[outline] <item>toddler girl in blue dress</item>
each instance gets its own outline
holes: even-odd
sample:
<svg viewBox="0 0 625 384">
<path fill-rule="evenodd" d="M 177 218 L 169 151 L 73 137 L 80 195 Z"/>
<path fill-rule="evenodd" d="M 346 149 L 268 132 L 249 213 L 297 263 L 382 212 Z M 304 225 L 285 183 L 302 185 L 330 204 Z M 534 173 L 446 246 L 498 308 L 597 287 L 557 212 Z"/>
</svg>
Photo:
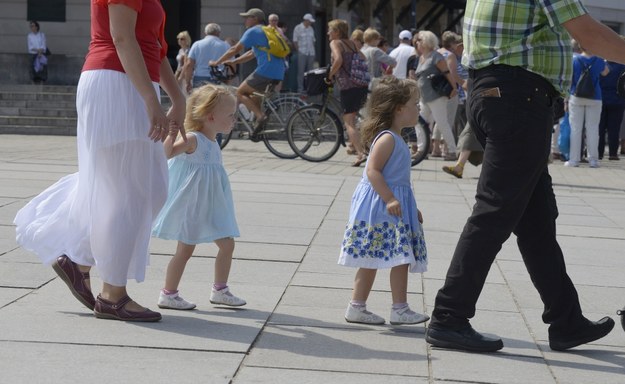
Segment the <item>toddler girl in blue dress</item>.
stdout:
<svg viewBox="0 0 625 384">
<path fill-rule="evenodd" d="M 386 77 L 373 89 L 368 102 L 369 117 L 361 127 L 363 144 L 371 149 L 362 178 L 353 195 L 348 222 L 339 259 L 339 264 L 359 268 L 356 274 L 352 297 L 345 314 L 346 321 L 355 323 L 384 324 L 386 319 L 366 310 L 366 302 L 379 268 L 391 268 L 390 281 L 392 295 L 391 324 L 415 324 L 425 322 L 430 317 L 412 311 L 407 302 L 407 288 L 408 272 L 425 272 L 427 265 L 427 257 L 422 225 L 422 216 L 417 207 L 410 184 L 410 170 L 411 165 L 410 150 L 401 136 L 402 128 L 417 125 L 419 113 L 419 93 L 415 81 Z"/>
<path fill-rule="evenodd" d="M 210 298 L 210 303 L 231 306 L 245 306 L 246 301 L 233 295 L 229 290 L 227 284 L 234 248 L 234 237 L 240 236 L 235 217 L 231 190 L 227 174 L 223 166 L 221 151 L 216 139 L 216 134 L 230 132 L 235 118 L 236 100 L 233 94 L 225 88 L 209 84 L 196 89 L 188 99 L 185 121 L 186 137 L 176 140 L 176 130 L 170 130 L 174 134 L 167 137 L 164 143 L 165 153 L 168 158 L 169 178 L 168 199 L 154 223 L 152 235 L 159 238 L 178 241 L 176 252 L 168 265 L 165 284 L 160 293 L 158 304 L 160 308 L 192 310 L 196 305 L 183 299 L 178 293 L 178 287 L 187 262 L 191 257 L 196 245 L 200 243 L 215 242 L 219 249 L 215 262 L 213 287 Z"/>
</svg>

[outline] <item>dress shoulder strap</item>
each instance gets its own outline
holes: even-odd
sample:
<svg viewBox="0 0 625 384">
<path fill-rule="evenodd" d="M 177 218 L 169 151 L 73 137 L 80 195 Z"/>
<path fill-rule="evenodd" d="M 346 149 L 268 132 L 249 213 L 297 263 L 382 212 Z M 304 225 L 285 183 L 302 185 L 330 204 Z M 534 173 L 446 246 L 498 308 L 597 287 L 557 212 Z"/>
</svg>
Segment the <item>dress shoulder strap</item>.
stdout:
<svg viewBox="0 0 625 384">
<path fill-rule="evenodd" d="M 375 143 L 382 135 L 387 134 L 387 133 L 392 135 L 395 140 L 395 134 L 393 134 L 393 132 L 389 130 L 384 130 L 380 132 L 376 135 L 376 136 L 372 142 L 371 146 L 372 148 Z"/>
</svg>

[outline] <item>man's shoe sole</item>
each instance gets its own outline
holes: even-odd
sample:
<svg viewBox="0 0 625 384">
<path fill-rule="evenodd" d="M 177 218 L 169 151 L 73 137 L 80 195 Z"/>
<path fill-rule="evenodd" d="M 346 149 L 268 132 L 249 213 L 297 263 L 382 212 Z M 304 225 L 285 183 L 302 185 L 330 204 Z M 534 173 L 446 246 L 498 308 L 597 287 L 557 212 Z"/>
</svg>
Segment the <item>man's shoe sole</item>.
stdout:
<svg viewBox="0 0 625 384">
<path fill-rule="evenodd" d="M 434 338 L 426 335 L 426 341 L 433 346 L 439 348 L 451 349 L 464 351 L 475 352 L 495 352 L 503 348 L 503 343 L 488 348 L 484 347 L 483 348 L 475 347 L 448 341 L 440 340 Z"/>
</svg>

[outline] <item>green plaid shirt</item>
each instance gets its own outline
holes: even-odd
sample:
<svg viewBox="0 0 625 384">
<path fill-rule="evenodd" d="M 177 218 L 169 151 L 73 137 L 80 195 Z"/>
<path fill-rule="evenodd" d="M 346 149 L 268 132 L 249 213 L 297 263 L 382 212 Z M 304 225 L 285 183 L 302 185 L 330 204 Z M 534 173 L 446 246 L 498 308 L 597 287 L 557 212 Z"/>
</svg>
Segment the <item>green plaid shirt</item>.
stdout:
<svg viewBox="0 0 625 384">
<path fill-rule="evenodd" d="M 572 53 L 569 35 L 562 25 L 567 21 L 588 13 L 580 0 L 467 0 L 464 22 L 463 36 L 465 48 L 462 63 L 470 68 L 479 69 L 492 64 L 504 64 L 514 66 L 519 66 L 544 77 L 552 83 L 556 89 L 563 93 L 570 88 L 572 73 Z"/>
</svg>

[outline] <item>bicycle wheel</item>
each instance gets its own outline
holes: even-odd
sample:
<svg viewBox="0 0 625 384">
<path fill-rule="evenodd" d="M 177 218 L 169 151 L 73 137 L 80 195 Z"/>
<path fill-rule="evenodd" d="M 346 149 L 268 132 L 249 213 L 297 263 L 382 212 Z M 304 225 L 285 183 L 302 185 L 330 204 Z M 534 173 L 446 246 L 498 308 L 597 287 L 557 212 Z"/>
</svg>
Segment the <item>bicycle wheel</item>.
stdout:
<svg viewBox="0 0 625 384">
<path fill-rule="evenodd" d="M 237 109 L 236 115 L 236 119 L 233 125 L 233 127 L 231 131 L 227 134 L 221 134 L 222 139 L 220 146 L 221 150 L 222 148 L 222 151 L 229 142 L 234 134 L 235 131 L 240 132 L 245 129 L 244 128 L 244 124 L 242 122 L 243 117 L 239 111 Z"/>
<path fill-rule="evenodd" d="M 233 134 L 235 128 L 233 126 L 233 130 L 226 134 L 221 133 L 221 141 L 220 148 L 223 150 L 229 142 Z M 236 122 L 235 125 L 236 127 Z"/>
<path fill-rule="evenodd" d="M 270 152 L 279 158 L 292 159 L 298 156 L 291 148 L 288 142 L 286 130 L 286 124 L 290 115 L 298 108 L 305 104 L 300 98 L 287 97 L 289 98 L 279 98 L 271 100 L 266 112 L 268 119 L 264 129 L 261 133 L 265 145 Z"/>
<path fill-rule="evenodd" d="M 309 105 L 301 108 L 294 112 L 289 119 L 287 125 L 287 131 L 288 141 L 293 151 L 298 155 L 304 159 L 313 162 L 319 162 L 327 160 L 333 156 L 338 150 L 340 145 L 342 132 L 342 126 L 338 116 L 331 111 L 327 109 L 323 113 L 323 108 L 318 105 Z"/>
<path fill-rule="evenodd" d="M 429 152 L 430 144 L 430 134 L 429 127 L 420 122 L 414 127 L 402 128 L 402 136 L 411 150 L 411 166 L 414 166 L 418 164 L 426 158 Z"/>
</svg>

